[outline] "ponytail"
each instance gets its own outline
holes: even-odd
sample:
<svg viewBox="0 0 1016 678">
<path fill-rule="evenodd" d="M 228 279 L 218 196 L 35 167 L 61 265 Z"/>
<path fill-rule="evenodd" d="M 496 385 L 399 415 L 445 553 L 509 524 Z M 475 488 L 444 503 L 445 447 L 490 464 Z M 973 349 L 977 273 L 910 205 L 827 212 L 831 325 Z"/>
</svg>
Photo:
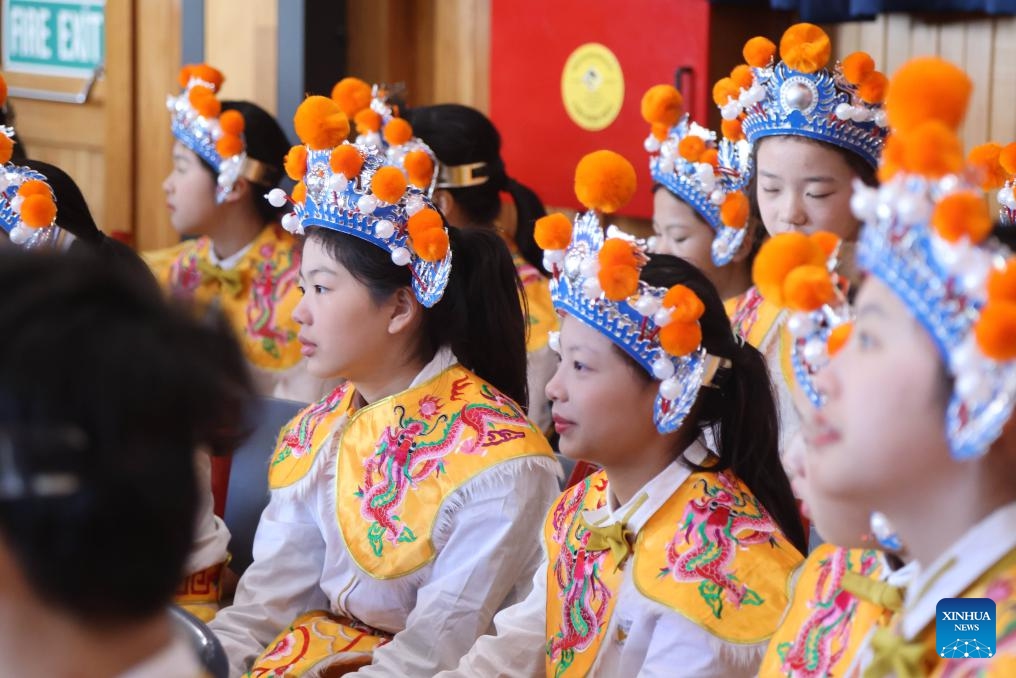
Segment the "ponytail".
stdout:
<svg viewBox="0 0 1016 678">
<path fill-rule="evenodd" d="M 691 425 L 700 430 L 711 428 L 719 462 L 707 468 L 684 462 L 696 471 L 709 470 L 714 472 L 728 469 L 744 482 L 774 520 L 788 540 L 803 554 L 807 549 L 807 541 L 794 496 L 779 453 L 779 424 L 774 392 L 765 359 L 754 347 L 735 338 L 722 302 L 715 288 L 701 272 L 686 261 L 670 255 L 653 254 L 642 272 L 642 279 L 653 286 L 666 288 L 679 283 L 690 288 L 703 302 L 705 311 L 700 319 L 703 346 L 710 355 L 729 360 L 731 365 L 718 371 L 711 386 L 701 388 L 697 399 L 683 427 Z"/>
<path fill-rule="evenodd" d="M 515 243 L 524 259 L 544 274 L 548 274 L 543 264 L 543 251 L 536 243 L 534 234 L 536 221 L 547 214 L 545 207 L 534 191 L 508 176 L 506 185 L 506 189 L 514 201 L 517 217 L 515 235 Z"/>
<path fill-rule="evenodd" d="M 440 301 L 431 308 L 423 308 L 423 322 L 417 357 L 428 362 L 439 348 L 448 346 L 462 365 L 490 383 L 522 407 L 528 402 L 526 371 L 526 325 L 521 296 L 522 288 L 509 251 L 502 239 L 494 231 L 448 228 L 453 262 L 447 287 Z M 330 257 L 338 262 L 366 287 L 375 303 L 381 303 L 397 290 L 413 284 L 409 267 L 395 265 L 386 251 L 362 239 L 324 228 L 309 228 L 307 237 L 321 243 Z"/>
</svg>

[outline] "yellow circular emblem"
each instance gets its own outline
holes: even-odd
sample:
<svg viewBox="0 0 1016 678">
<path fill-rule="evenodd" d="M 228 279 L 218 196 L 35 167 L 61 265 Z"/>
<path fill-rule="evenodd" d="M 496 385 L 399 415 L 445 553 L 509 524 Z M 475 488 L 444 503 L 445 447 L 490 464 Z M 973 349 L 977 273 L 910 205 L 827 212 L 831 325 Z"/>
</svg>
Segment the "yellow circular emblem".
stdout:
<svg viewBox="0 0 1016 678">
<path fill-rule="evenodd" d="M 584 130 L 597 131 L 606 128 L 616 119 L 621 109 L 624 98 L 624 77 L 619 61 L 610 49 L 600 43 L 587 43 L 575 49 L 565 62 L 561 80 L 562 99 L 566 111 L 573 122 Z"/>
</svg>

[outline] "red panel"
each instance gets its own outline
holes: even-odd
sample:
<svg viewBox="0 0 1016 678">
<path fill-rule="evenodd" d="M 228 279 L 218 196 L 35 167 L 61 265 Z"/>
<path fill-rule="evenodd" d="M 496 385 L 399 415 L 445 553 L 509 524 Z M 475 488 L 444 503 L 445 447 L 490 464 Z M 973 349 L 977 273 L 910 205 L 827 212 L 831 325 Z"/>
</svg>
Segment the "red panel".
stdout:
<svg viewBox="0 0 1016 678">
<path fill-rule="evenodd" d="M 653 84 L 672 83 L 678 66 L 690 66 L 695 70 L 689 91 L 685 92 L 687 106 L 696 120 L 704 121 L 711 100 L 708 67 L 709 6 L 707 0 L 629 0 L 623 3 L 604 0 L 492 0 L 491 116 L 504 138 L 503 153 L 509 175 L 535 189 L 547 205 L 579 207 L 572 188 L 574 166 L 585 153 L 602 148 L 614 150 L 630 159 L 638 171 L 639 189 L 635 199 L 622 213 L 649 217 L 651 208 L 648 160 L 642 144 L 649 131 L 638 110 L 642 94 Z M 624 74 L 625 98 L 618 118 L 605 129 L 593 132 L 582 129 L 568 117 L 561 98 L 561 76 L 566 59 L 578 46 L 590 42 L 602 43 L 615 53 Z"/>
</svg>

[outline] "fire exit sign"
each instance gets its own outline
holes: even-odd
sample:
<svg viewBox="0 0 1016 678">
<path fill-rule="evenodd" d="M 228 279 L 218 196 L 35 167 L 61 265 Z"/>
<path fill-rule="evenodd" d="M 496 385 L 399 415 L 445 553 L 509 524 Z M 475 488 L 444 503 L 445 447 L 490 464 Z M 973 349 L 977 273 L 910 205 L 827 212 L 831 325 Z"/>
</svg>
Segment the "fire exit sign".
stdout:
<svg viewBox="0 0 1016 678">
<path fill-rule="evenodd" d="M 89 77 L 96 67 L 103 63 L 105 51 L 105 0 L 2 0 L 2 17 L 0 21 L 0 43 L 2 47 L 4 70 L 72 77 Z"/>
</svg>

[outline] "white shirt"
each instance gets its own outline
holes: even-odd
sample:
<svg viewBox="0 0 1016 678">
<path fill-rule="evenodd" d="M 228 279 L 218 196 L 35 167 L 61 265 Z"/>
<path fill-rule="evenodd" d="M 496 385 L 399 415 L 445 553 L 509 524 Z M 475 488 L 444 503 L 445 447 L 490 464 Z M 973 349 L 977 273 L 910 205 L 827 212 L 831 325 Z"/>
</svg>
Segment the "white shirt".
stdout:
<svg viewBox="0 0 1016 678">
<path fill-rule="evenodd" d="M 195 539 L 185 567 L 185 573 L 189 575 L 215 565 L 226 561 L 228 545 L 230 540 L 230 532 L 222 520 L 214 514 L 214 503 L 211 486 L 211 460 L 206 452 L 196 452 L 195 457 L 195 465 L 197 477 L 197 490 L 199 497 L 199 503 L 195 527 Z"/>
<path fill-rule="evenodd" d="M 361 676 L 432 676 L 442 669 L 453 667 L 478 637 L 489 631 L 495 612 L 522 599 L 528 590 L 529 581 L 540 560 L 540 525 L 551 503 L 558 494 L 559 463 L 549 458 L 532 457 L 507 461 L 483 472 L 446 498 L 435 522 L 432 538 L 437 555 L 430 563 L 413 573 L 397 579 L 376 580 L 359 568 L 347 550 L 336 520 L 333 434 L 323 444 L 311 473 L 316 475 L 300 496 L 276 489 L 261 518 L 253 546 L 254 561 L 241 580 L 232 606 L 222 610 L 210 624 L 229 657 L 233 676 L 243 673 L 262 650 L 301 613 L 323 608 L 395 635 L 392 641 L 374 652 L 373 664 L 358 671 Z M 413 382 L 413 386 L 428 380 L 456 362 L 450 352 L 443 349 Z"/>
<path fill-rule="evenodd" d="M 187 640 L 180 636 L 174 635 L 172 642 L 159 652 L 125 672 L 115 678 L 199 678 L 206 675 L 205 671 Z"/>
<path fill-rule="evenodd" d="M 743 646 L 724 642 L 671 609 L 642 595 L 634 585 L 631 566 L 624 571 L 614 610 L 604 634 L 597 657 L 588 675 L 609 678 L 667 676 L 734 678 L 741 676 L 755 676 L 768 643 Z M 438 674 L 439 678 L 514 677 L 544 675 L 545 667 L 547 575 L 549 565 L 546 554 L 533 579 L 532 591 L 523 602 L 500 613 L 494 619 L 497 635 L 480 638 L 454 671 Z M 631 500 L 616 509 L 610 506 L 582 512 L 585 520 L 592 524 L 606 526 L 626 519 L 627 527 L 636 535 L 690 475 L 690 469 L 675 461 L 645 485 Z M 694 463 L 701 463 L 707 455 L 705 447 L 698 441 L 685 451 L 685 457 Z"/>
<path fill-rule="evenodd" d="M 937 604 L 941 599 L 959 597 L 993 566 L 1016 547 L 1016 503 L 1011 503 L 994 511 L 956 541 L 927 568 L 911 563 L 899 572 L 908 569 L 912 572 L 906 594 L 898 628 L 906 641 L 915 641 L 924 629 L 935 622 Z M 855 662 L 861 669 L 871 662 L 870 644 L 872 633 L 868 633 Z"/>
</svg>

